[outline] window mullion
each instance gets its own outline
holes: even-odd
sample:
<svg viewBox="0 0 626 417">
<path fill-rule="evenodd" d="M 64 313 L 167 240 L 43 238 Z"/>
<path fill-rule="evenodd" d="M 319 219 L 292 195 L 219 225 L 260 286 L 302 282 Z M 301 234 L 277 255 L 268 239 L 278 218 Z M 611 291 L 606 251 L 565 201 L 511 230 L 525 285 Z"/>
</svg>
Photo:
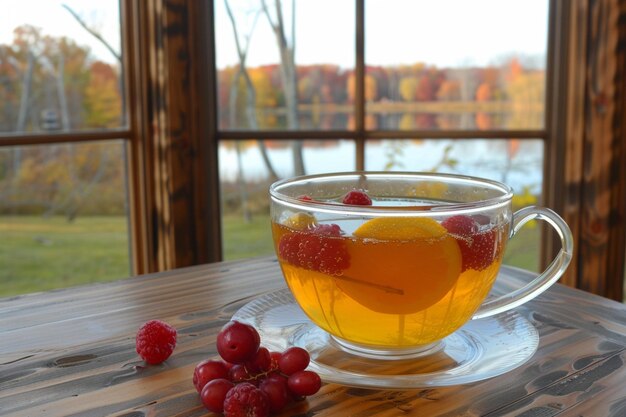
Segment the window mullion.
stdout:
<svg viewBox="0 0 626 417">
<path fill-rule="evenodd" d="M 105 131 L 85 131 L 83 132 L 77 131 L 69 133 L 45 134 L 37 134 L 33 133 L 21 134 L 9 134 L 0 136 L 0 147 L 7 146 L 38 145 L 66 143 L 81 142 L 87 142 L 118 139 L 132 139 L 133 135 L 130 129 L 110 129 Z"/>
<path fill-rule="evenodd" d="M 356 34 L 355 39 L 356 43 L 355 84 L 355 104 L 356 156 L 356 166 L 357 170 L 365 170 L 365 101 L 364 97 L 365 73 L 364 40 L 365 25 L 364 20 L 364 0 L 356 0 Z"/>
</svg>

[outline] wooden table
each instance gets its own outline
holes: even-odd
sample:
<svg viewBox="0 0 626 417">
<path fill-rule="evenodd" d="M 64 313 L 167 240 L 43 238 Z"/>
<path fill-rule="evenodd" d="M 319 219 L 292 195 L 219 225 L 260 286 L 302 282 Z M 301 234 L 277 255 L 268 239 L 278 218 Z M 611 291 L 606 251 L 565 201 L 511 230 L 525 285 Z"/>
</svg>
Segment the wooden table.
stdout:
<svg viewBox="0 0 626 417">
<path fill-rule="evenodd" d="M 262 293 L 285 287 L 275 258 L 220 263 L 143 276 L 106 284 L 94 285 L 0 300 L 0 416 L 93 416 L 108 415 L 121 417 L 164 416 L 208 416 L 192 384 L 193 367 L 204 358 L 216 357 L 215 342 L 217 332 L 239 308 Z M 380 391 L 325 384 L 319 393 L 286 409 L 283 416 L 536 416 L 626 416 L 626 308 L 622 304 L 556 284 L 543 295 L 516 310 L 533 323 L 541 336 L 538 352 L 524 365 L 502 376 L 461 386 L 400 391 Z M 152 318 L 164 319 L 178 329 L 179 341 L 173 356 L 160 366 L 146 366 L 135 352 L 134 337 L 139 325 Z M 529 277 L 522 271 L 512 271 L 521 282 Z"/>
</svg>

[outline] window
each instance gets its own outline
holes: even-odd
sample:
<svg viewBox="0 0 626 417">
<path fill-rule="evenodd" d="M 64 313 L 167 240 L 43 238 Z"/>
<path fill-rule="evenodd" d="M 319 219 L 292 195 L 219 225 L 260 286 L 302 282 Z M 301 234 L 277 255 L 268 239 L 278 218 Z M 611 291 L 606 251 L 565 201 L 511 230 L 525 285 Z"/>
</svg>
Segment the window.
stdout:
<svg viewBox="0 0 626 417">
<path fill-rule="evenodd" d="M 268 226 L 267 188 L 273 180 L 295 175 L 359 169 L 376 170 L 435 171 L 487 177 L 510 184 L 516 190 L 515 208 L 543 202 L 545 144 L 547 138 L 546 105 L 548 86 L 549 0 L 526 3 L 515 18 L 508 11 L 519 2 L 484 0 L 472 2 L 457 0 L 415 2 L 410 0 L 338 2 L 274 1 L 242 2 L 230 0 L 215 2 L 215 25 L 219 153 L 224 255 L 226 259 L 273 253 Z M 528 227 L 513 241 L 507 263 L 533 270 L 539 269 L 541 227 Z"/>
<path fill-rule="evenodd" d="M 116 1 L 89 3 L 74 1 L 25 0 L 14 4 L 0 16 L 0 266 L 0 296 L 11 295 L 121 278 L 132 272 L 129 226 L 129 200 L 127 188 L 127 142 L 132 137 L 127 120 L 120 18 L 120 4 Z"/>
</svg>

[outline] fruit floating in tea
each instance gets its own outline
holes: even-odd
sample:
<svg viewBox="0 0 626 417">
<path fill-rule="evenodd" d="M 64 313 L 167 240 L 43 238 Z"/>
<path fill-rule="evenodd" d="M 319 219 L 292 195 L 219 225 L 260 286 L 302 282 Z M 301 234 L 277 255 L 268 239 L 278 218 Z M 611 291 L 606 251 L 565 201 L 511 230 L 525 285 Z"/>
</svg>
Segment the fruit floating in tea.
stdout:
<svg viewBox="0 0 626 417">
<path fill-rule="evenodd" d="M 322 328 L 350 342 L 374 346 L 391 346 L 399 348 L 432 343 L 458 330 L 476 310 L 491 288 L 501 264 L 503 243 L 508 235 L 508 225 L 493 226 L 486 216 L 455 215 L 440 220 L 418 216 L 320 220 L 307 213 L 299 212 L 271 225 L 278 256 L 286 281 L 294 296 L 313 322 Z M 425 201 L 398 201 L 376 200 L 357 190 L 340 199 L 336 204 L 367 205 L 420 205 Z"/>
</svg>

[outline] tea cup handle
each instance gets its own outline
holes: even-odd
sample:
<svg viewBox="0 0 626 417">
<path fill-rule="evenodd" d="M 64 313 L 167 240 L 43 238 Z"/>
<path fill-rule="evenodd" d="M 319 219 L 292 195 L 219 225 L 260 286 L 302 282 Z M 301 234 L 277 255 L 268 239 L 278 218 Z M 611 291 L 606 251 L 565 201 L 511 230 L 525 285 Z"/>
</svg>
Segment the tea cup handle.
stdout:
<svg viewBox="0 0 626 417">
<path fill-rule="evenodd" d="M 561 250 L 547 268 L 533 280 L 524 286 L 510 293 L 485 301 L 471 318 L 478 319 L 488 317 L 517 307 L 534 298 L 546 290 L 561 277 L 572 259 L 573 251 L 573 237 L 567 224 L 558 214 L 547 208 L 531 206 L 520 209 L 513 214 L 511 231 L 509 240 L 530 220 L 543 220 L 552 226 L 558 233 L 561 243 Z"/>
</svg>

